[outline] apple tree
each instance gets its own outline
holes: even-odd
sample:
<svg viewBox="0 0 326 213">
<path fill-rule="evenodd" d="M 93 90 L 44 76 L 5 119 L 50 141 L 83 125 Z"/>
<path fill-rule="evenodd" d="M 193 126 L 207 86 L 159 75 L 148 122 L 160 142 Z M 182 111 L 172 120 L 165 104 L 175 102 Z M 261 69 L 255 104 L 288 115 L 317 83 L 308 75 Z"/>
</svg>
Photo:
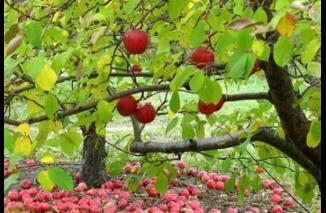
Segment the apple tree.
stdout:
<svg viewBox="0 0 326 213">
<path fill-rule="evenodd" d="M 132 138 L 125 147 L 127 152 L 144 158 L 153 157 L 161 160 L 166 153 L 180 157 L 183 153 L 190 152 L 214 156 L 214 151 L 234 147 L 236 154 L 249 156 L 255 164 L 259 157 L 268 158 L 277 153 L 287 157 L 295 169 L 296 188 L 301 196 L 321 183 L 321 156 L 320 141 L 321 137 L 320 74 L 320 1 L 262 0 L 194 0 L 190 1 L 172 0 L 79 0 L 13 1 L 5 0 L 5 18 L 4 99 L 5 147 L 7 152 L 19 159 L 35 155 L 48 143 L 57 143 L 65 155 L 74 155 L 82 144 L 82 170 L 81 179 L 91 186 L 98 186 L 109 178 L 107 170 L 116 169 L 118 161 L 107 155 L 115 149 L 111 145 L 105 128 L 123 116 L 129 117 L 133 127 Z M 143 138 L 143 131 L 149 123 L 153 123 L 161 117 L 168 118 L 168 123 L 161 130 L 167 132 L 179 127 L 181 138 L 174 140 L 159 142 Z M 248 84 L 253 78 L 266 84 L 266 88 L 259 91 L 248 91 L 228 92 L 230 88 Z M 258 104 L 245 112 L 236 110 L 227 117 L 219 116 L 219 112 L 233 104 L 240 107 L 243 100 Z M 164 97 L 158 102 L 150 101 L 156 97 Z M 192 96 L 190 100 L 182 99 L 185 94 Z M 144 166 L 144 172 L 152 169 Z M 297 181 L 304 176 L 305 181 Z"/>
</svg>

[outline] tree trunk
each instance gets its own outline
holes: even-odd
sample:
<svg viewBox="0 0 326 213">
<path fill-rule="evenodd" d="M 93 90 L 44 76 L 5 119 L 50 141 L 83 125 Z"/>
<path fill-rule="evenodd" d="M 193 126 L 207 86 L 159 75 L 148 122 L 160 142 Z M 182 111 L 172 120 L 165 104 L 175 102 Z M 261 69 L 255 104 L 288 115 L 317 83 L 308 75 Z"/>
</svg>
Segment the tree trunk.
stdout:
<svg viewBox="0 0 326 213">
<path fill-rule="evenodd" d="M 319 185 L 321 184 L 320 170 L 321 170 L 321 147 L 320 145 L 315 148 L 309 148 L 306 143 L 307 136 L 310 126 L 310 121 L 306 117 L 304 113 L 298 104 L 297 105 L 298 99 L 293 87 L 291 78 L 290 78 L 286 69 L 281 68 L 276 65 L 275 61 L 271 58 L 269 63 L 265 63 L 265 74 L 269 87 L 270 99 L 275 108 L 279 118 L 281 126 L 284 131 L 287 140 L 292 143 L 300 150 L 304 153 L 307 158 L 314 162 L 315 166 L 319 169 L 319 173 L 311 173 L 316 179 Z M 304 168 L 309 171 L 310 168 Z"/>
<path fill-rule="evenodd" d="M 88 186 L 93 187 L 98 187 L 107 180 L 107 175 L 105 163 L 105 158 L 107 155 L 105 149 L 105 138 L 96 134 L 95 123 L 92 123 L 88 129 L 84 127 L 82 128 L 84 139 L 83 147 L 82 162 L 82 168 L 81 181 L 85 182 Z"/>
</svg>

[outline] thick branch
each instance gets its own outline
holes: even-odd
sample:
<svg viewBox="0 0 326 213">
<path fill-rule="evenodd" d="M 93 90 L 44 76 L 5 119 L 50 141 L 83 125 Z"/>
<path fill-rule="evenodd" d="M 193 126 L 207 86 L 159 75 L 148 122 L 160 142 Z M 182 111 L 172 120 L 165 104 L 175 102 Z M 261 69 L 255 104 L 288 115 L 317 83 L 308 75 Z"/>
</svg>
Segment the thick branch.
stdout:
<svg viewBox="0 0 326 213">
<path fill-rule="evenodd" d="M 310 121 L 306 117 L 303 111 L 297 103 L 298 99 L 297 95 L 294 90 L 291 79 L 286 69 L 281 68 L 276 65 L 273 59 L 270 59 L 270 63 L 265 64 L 265 73 L 266 77 L 270 90 L 270 98 L 276 110 L 280 120 L 281 125 L 289 141 L 293 142 L 296 146 L 318 165 L 320 166 L 321 161 L 320 146 L 316 147 L 315 149 L 309 148 L 306 144 L 306 139 L 310 126 Z"/>
<path fill-rule="evenodd" d="M 143 143 L 141 142 L 136 142 L 130 145 L 130 150 L 131 152 L 143 154 L 151 152 L 170 153 L 192 152 L 209 151 L 207 150 L 221 149 L 238 146 L 239 145 L 246 140 L 246 137 L 241 135 L 246 131 L 240 131 L 233 134 L 211 138 L 199 139 L 195 141 L 158 142 L 152 142 L 152 141 Z M 296 146 L 290 142 L 277 136 L 274 130 L 269 128 L 263 128 L 258 131 L 252 136 L 251 141 L 260 141 L 272 146 L 278 149 L 282 152 L 287 155 L 294 160 L 304 168 L 308 170 L 315 177 L 317 181 L 321 181 L 321 172 L 319 168 L 300 150 Z"/>
</svg>

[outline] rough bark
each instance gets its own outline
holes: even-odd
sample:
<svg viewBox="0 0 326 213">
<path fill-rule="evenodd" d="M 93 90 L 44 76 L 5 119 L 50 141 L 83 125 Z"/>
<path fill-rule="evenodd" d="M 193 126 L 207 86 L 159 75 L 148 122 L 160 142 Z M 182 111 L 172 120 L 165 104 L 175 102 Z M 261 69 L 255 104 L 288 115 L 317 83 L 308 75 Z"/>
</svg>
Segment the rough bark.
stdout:
<svg viewBox="0 0 326 213">
<path fill-rule="evenodd" d="M 307 136 L 310 126 L 310 121 L 306 117 L 304 113 L 298 104 L 297 105 L 298 98 L 293 87 L 291 79 L 286 70 L 281 68 L 277 66 L 271 58 L 270 63 L 265 65 L 265 73 L 270 90 L 270 100 L 273 104 L 276 110 L 280 120 L 281 125 L 285 133 L 288 140 L 296 145 L 301 151 L 305 153 L 307 157 L 313 161 L 316 165 L 320 167 L 321 159 L 321 151 L 319 146 L 313 149 L 307 146 L 306 141 Z"/>
<path fill-rule="evenodd" d="M 82 129 L 84 138 L 83 148 L 82 161 L 82 169 L 81 180 L 89 186 L 95 187 L 99 187 L 101 184 L 107 180 L 107 175 L 105 163 L 105 158 L 107 155 L 105 149 L 105 138 L 96 134 L 95 128 L 95 124 L 93 122 L 87 130 L 84 126 Z"/>
<path fill-rule="evenodd" d="M 246 131 L 239 131 L 239 132 L 227 135 L 217 137 L 186 141 L 158 142 L 154 142 L 150 141 L 144 143 L 137 141 L 130 145 L 130 151 L 143 154 L 148 153 L 158 152 L 163 153 L 172 153 L 195 152 L 204 151 L 216 149 L 223 149 L 237 146 L 241 144 L 246 140 L 246 135 L 241 133 L 243 133 Z M 290 157 L 313 175 L 319 184 L 321 181 L 321 174 L 320 170 L 311 159 L 307 158 L 305 154 L 292 143 L 286 140 L 279 137 L 273 129 L 269 128 L 263 128 L 255 132 L 252 136 L 251 141 L 260 141 L 272 146 L 279 150 Z"/>
</svg>

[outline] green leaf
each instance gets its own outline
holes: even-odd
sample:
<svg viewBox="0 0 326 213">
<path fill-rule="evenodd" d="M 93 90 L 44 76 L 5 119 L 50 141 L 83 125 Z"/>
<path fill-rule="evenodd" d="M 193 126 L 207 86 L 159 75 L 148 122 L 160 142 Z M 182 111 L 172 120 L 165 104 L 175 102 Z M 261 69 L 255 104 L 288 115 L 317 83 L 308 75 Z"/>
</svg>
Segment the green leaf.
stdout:
<svg viewBox="0 0 326 213">
<path fill-rule="evenodd" d="M 195 27 L 192 31 L 189 37 L 189 41 L 192 47 L 193 48 L 197 48 L 205 39 L 205 27 L 204 22 L 200 21 Z"/>
<path fill-rule="evenodd" d="M 262 7 L 258 7 L 256 11 L 255 12 L 253 19 L 258 22 L 262 22 L 262 23 L 266 24 L 268 19 L 267 16 L 266 12 L 265 11 Z"/>
<path fill-rule="evenodd" d="M 75 131 L 71 130 L 70 130 L 62 136 L 62 138 L 61 147 L 64 152 L 69 155 L 73 154 L 76 148 L 80 147 L 79 146 L 82 142 L 82 138 L 80 134 Z"/>
<path fill-rule="evenodd" d="M 171 111 L 174 113 L 177 113 L 179 111 L 180 107 L 180 100 L 179 96 L 178 91 L 174 91 L 170 100 L 169 106 Z"/>
<path fill-rule="evenodd" d="M 232 160 L 228 158 L 224 160 L 223 161 L 221 169 L 223 172 L 229 171 L 227 170 L 230 168 L 232 164 Z"/>
<path fill-rule="evenodd" d="M 110 103 L 104 100 L 102 100 L 98 102 L 97 107 L 97 114 L 99 121 L 104 122 L 105 124 L 110 121 L 112 121 L 113 115 L 112 110 L 113 112 L 113 107 L 114 107 L 113 103 Z"/>
<path fill-rule="evenodd" d="M 283 67 L 288 64 L 290 60 L 292 57 L 293 44 L 291 38 L 285 36 L 281 36 L 275 44 L 274 46 L 273 55 L 275 61 L 278 66 Z"/>
<path fill-rule="evenodd" d="M 7 178 L 4 181 L 4 194 L 6 193 L 10 186 L 16 183 L 17 183 L 17 181 L 20 175 L 20 172 L 16 172 L 18 173 L 15 173 L 11 175 Z"/>
<path fill-rule="evenodd" d="M 208 16 L 207 21 L 212 28 L 217 31 L 221 31 L 224 28 L 223 23 L 216 14 L 217 14 L 218 10 L 216 9 L 212 9 Z"/>
<path fill-rule="evenodd" d="M 46 64 L 45 57 L 43 56 L 39 56 L 32 59 L 33 60 L 26 61 L 23 65 L 23 69 L 26 74 L 32 77 L 33 80 L 35 80 L 39 73 L 43 68 Z"/>
<path fill-rule="evenodd" d="M 137 176 L 133 176 L 128 179 L 130 181 L 127 181 L 128 185 L 128 190 L 132 191 L 130 192 L 134 192 L 138 189 L 140 181 L 141 181 L 141 177 Z"/>
<path fill-rule="evenodd" d="M 203 122 L 199 122 L 195 127 L 196 134 L 196 138 L 203 139 L 201 138 L 205 138 L 205 131 L 204 124 Z"/>
<path fill-rule="evenodd" d="M 261 179 L 259 175 L 252 175 L 250 179 L 250 184 L 255 193 L 258 193 L 261 188 Z"/>
<path fill-rule="evenodd" d="M 57 167 L 53 167 L 53 168 L 48 169 L 48 174 L 51 181 L 56 184 L 61 188 L 67 191 L 72 191 L 73 189 L 73 178 L 67 173 L 62 169 Z"/>
<path fill-rule="evenodd" d="M 49 176 L 49 175 L 48 171 L 42 171 L 40 172 L 39 173 L 37 179 L 41 186 L 41 187 L 47 191 L 51 191 L 53 188 L 55 184 L 51 180 Z"/>
<path fill-rule="evenodd" d="M 25 155 L 23 154 L 17 153 L 11 157 L 10 160 L 9 171 L 13 171 L 15 168 L 17 163 L 25 157 Z"/>
<path fill-rule="evenodd" d="M 36 143 L 34 147 L 34 148 L 38 148 L 42 146 L 46 140 L 49 134 L 52 130 L 52 121 L 42 121 L 44 122 L 40 122 L 39 125 L 38 129 L 39 131 L 35 139 Z"/>
<path fill-rule="evenodd" d="M 163 171 L 162 173 L 161 171 L 157 177 L 157 180 L 155 186 L 160 195 L 162 195 L 167 191 L 168 187 L 168 178 L 164 175 Z"/>
<path fill-rule="evenodd" d="M 310 126 L 310 129 L 307 136 L 307 146 L 311 148 L 315 148 L 316 147 L 320 144 L 321 140 L 321 122 L 319 121 L 313 121 Z"/>
<path fill-rule="evenodd" d="M 14 144 L 14 136 L 13 134 L 9 129 L 5 128 L 4 131 L 4 148 L 9 150 L 9 152 L 13 152 Z"/>
<path fill-rule="evenodd" d="M 64 52 L 57 55 L 56 56 L 53 61 L 51 65 L 51 66 L 56 72 L 57 73 L 63 68 L 64 68 L 66 64 L 69 60 L 72 54 L 72 50 L 68 50 Z"/>
<path fill-rule="evenodd" d="M 245 53 L 252 45 L 252 41 L 253 43 L 254 38 L 251 34 L 251 30 L 249 27 L 248 29 L 244 29 L 239 32 L 237 36 L 237 50 L 238 52 L 242 52 Z"/>
<path fill-rule="evenodd" d="M 40 22 L 34 21 L 27 26 L 26 38 L 28 42 L 29 41 L 33 46 L 37 48 L 41 47 L 42 43 L 42 26 Z"/>
<path fill-rule="evenodd" d="M 58 108 L 58 103 L 57 99 L 54 95 L 50 94 L 48 94 L 45 101 L 44 111 L 47 116 L 52 120 L 53 118 L 53 116 L 56 112 Z"/>
<path fill-rule="evenodd" d="M 301 54 L 301 61 L 305 64 L 306 64 L 312 61 L 320 48 L 321 44 L 320 40 L 316 39 L 313 39 L 304 46 L 302 51 Z"/>
<path fill-rule="evenodd" d="M 243 12 L 244 6 L 245 1 L 243 0 L 237 0 L 235 6 L 234 4 L 233 10 L 234 14 L 239 15 L 241 16 Z"/>
<path fill-rule="evenodd" d="M 133 11 L 135 7 L 136 7 L 139 2 L 139 0 L 128 0 L 126 4 L 125 4 L 123 8 L 123 12 L 127 13 L 127 14 L 131 11 Z"/>
<path fill-rule="evenodd" d="M 233 189 L 235 185 L 236 179 L 234 175 L 232 175 L 230 179 L 226 182 L 225 187 L 225 191 L 228 193 L 230 193 Z"/>
<path fill-rule="evenodd" d="M 195 132 L 191 124 L 187 123 L 183 123 L 182 126 L 182 138 L 186 140 L 193 139 L 195 136 Z"/>
<path fill-rule="evenodd" d="M 196 72 L 191 79 L 189 83 L 189 85 L 191 89 L 191 90 L 196 92 L 202 88 L 200 87 L 202 87 L 205 80 L 205 76 L 203 72 L 199 71 L 200 72 Z"/>
<path fill-rule="evenodd" d="M 195 67 L 191 66 L 185 68 L 184 69 L 178 70 L 176 75 L 172 81 L 171 80 L 170 86 L 171 90 L 177 91 L 175 90 L 177 90 L 184 85 L 184 84 L 189 78 L 192 74 L 196 72 L 196 71 Z"/>
<path fill-rule="evenodd" d="M 116 177 L 120 175 L 122 170 L 123 170 L 124 165 L 125 167 L 126 160 L 122 159 L 121 159 L 117 161 L 110 161 L 107 165 L 107 169 L 110 174 L 114 177 Z"/>
<path fill-rule="evenodd" d="M 212 103 L 217 104 L 221 98 L 222 96 L 222 90 L 218 82 L 214 80 L 212 80 L 208 77 L 205 77 L 205 80 L 203 85 L 199 91 L 198 92 L 199 97 L 203 102 L 207 104 Z"/>
<path fill-rule="evenodd" d="M 178 117 L 175 117 L 172 121 L 168 122 L 170 123 L 168 124 L 166 129 L 165 134 L 168 134 L 171 130 L 175 128 L 178 123 L 178 119 L 179 121 Z"/>
<path fill-rule="evenodd" d="M 239 188 L 239 193 L 237 199 L 237 203 L 238 205 L 242 205 L 242 204 L 244 200 L 244 194 L 245 190 L 248 186 L 249 184 L 249 180 L 248 176 L 243 176 L 240 181 Z"/>
<path fill-rule="evenodd" d="M 310 62 L 307 66 L 307 70 L 308 74 L 311 74 L 317 77 L 321 77 L 321 64 L 318 62 Z"/>
<path fill-rule="evenodd" d="M 182 0 L 169 0 L 168 3 L 168 9 L 167 7 L 168 14 L 171 19 L 176 19 L 180 14 L 182 10 L 187 2 L 188 1 Z"/>
<path fill-rule="evenodd" d="M 244 77 L 245 76 L 249 76 L 255 63 L 256 57 L 254 54 L 250 54 L 244 53 L 246 54 L 241 54 L 235 53 L 231 58 L 227 65 L 229 70 L 229 76 L 234 79 L 239 79 Z"/>
<path fill-rule="evenodd" d="M 270 48 L 264 41 L 260 40 L 255 40 L 252 44 L 252 48 L 253 54 L 254 52 L 257 57 L 257 58 L 263 61 L 267 61 L 269 60 L 270 52 Z"/>
<path fill-rule="evenodd" d="M 211 115 L 207 117 L 207 120 L 210 126 L 212 126 L 218 121 L 216 116 L 213 114 L 211 114 Z"/>
<path fill-rule="evenodd" d="M 277 11 L 288 7 L 291 2 L 291 0 L 276 0 L 275 4 L 275 8 Z"/>
</svg>

